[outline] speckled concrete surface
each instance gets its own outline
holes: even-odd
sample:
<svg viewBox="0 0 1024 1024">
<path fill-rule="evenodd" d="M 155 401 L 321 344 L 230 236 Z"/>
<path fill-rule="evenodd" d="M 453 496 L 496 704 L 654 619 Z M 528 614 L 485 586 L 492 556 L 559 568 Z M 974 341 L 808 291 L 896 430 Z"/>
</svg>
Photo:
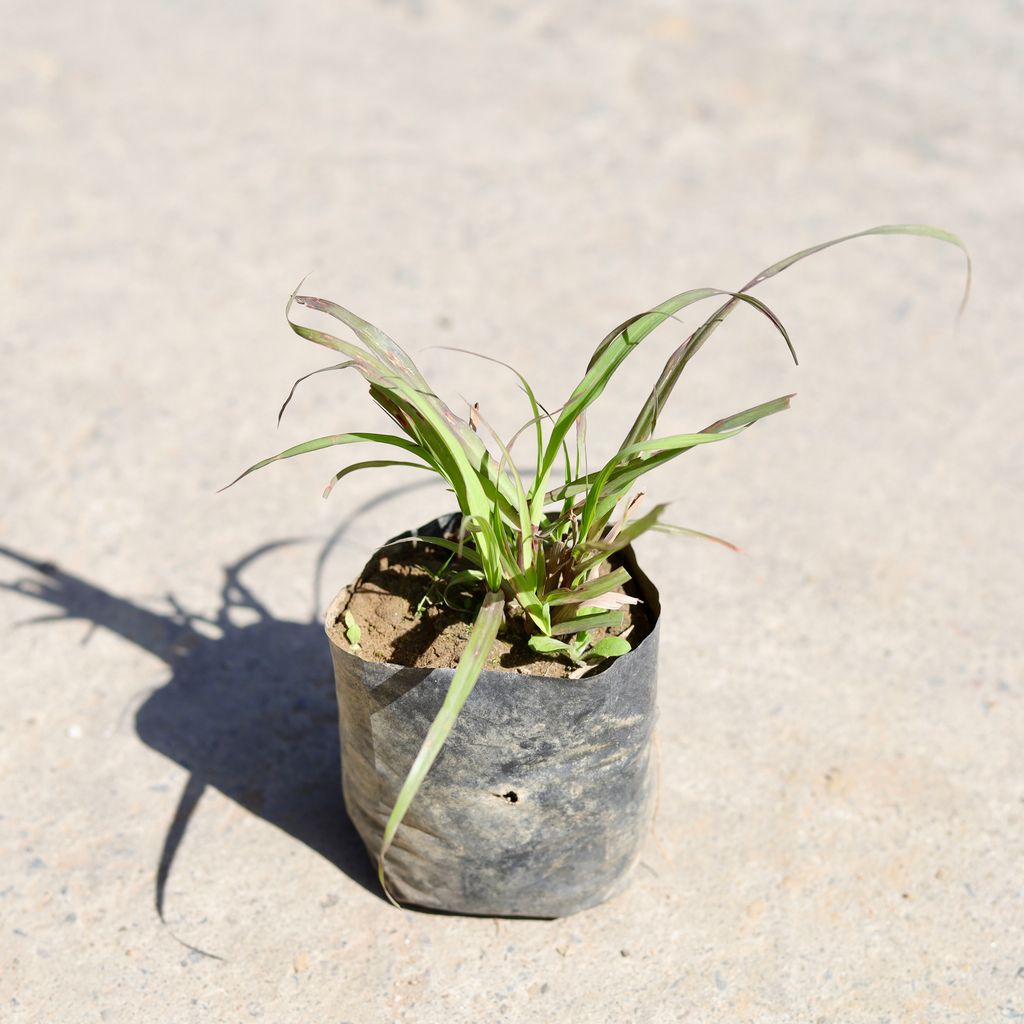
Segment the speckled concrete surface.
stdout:
<svg viewBox="0 0 1024 1024">
<path fill-rule="evenodd" d="M 4 1021 L 541 1022 L 992 1022 L 1024 1018 L 1024 647 L 1020 627 L 1023 402 L 1024 12 L 1019 2 L 820 4 L 413 3 L 33 4 L 3 4 L 0 307 L 3 354 L 3 686 L 0 696 L 0 1016 Z M 419 355 L 424 369 L 507 429 L 525 415 L 509 379 L 432 345 L 461 344 L 513 359 L 557 405 L 607 327 L 689 285 L 736 286 L 773 259 L 826 237 L 889 220 L 937 222 L 964 235 L 976 255 L 976 291 L 958 337 L 952 325 L 964 268 L 955 251 L 921 240 L 867 240 L 807 263 L 761 291 L 791 327 L 803 364 L 795 370 L 761 318 L 741 311 L 692 365 L 664 422 L 681 431 L 789 390 L 800 393 L 792 411 L 666 470 L 651 491 L 674 502 L 674 519 L 733 538 L 745 554 L 653 537 L 640 550 L 665 599 L 659 734 L 663 773 L 657 830 L 627 895 L 560 922 L 471 920 L 394 910 L 378 896 L 339 809 L 328 659 L 314 617 L 380 539 L 447 509 L 445 493 L 402 475 L 358 475 L 326 504 L 317 495 L 336 460 L 301 459 L 215 494 L 243 465 L 298 439 L 376 423 L 352 379 L 315 378 L 275 434 L 274 413 L 291 379 L 326 361 L 284 327 L 282 302 L 299 277 L 377 322 Z M 608 451 L 683 328 L 675 324 L 628 368 L 591 423 L 593 452 Z"/>
</svg>

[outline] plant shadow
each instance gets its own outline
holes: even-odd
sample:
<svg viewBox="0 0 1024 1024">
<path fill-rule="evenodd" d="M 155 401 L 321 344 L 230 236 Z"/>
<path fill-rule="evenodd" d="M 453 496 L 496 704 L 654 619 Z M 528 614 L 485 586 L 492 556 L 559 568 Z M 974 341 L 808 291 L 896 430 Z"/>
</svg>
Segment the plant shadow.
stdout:
<svg viewBox="0 0 1024 1024">
<path fill-rule="evenodd" d="M 211 618 L 189 612 L 169 593 L 166 614 L 154 612 L 50 563 L 1 546 L 0 553 L 31 572 L 0 587 L 47 604 L 55 610 L 21 624 L 82 620 L 115 633 L 166 662 L 170 678 L 146 698 L 135 714 L 135 729 L 142 742 L 180 764 L 189 773 L 166 831 L 154 877 L 153 900 L 156 913 L 164 920 L 167 882 L 191 818 L 207 786 L 214 788 L 323 856 L 359 885 L 384 899 L 362 843 L 347 815 L 341 793 L 341 771 L 337 711 L 329 649 L 318 616 L 301 622 L 277 617 L 243 581 L 243 572 L 260 558 L 294 541 L 268 542 L 224 570 L 219 611 Z M 343 532 L 344 523 L 324 545 L 318 560 L 313 593 L 319 593 L 319 578 L 326 556 Z"/>
</svg>

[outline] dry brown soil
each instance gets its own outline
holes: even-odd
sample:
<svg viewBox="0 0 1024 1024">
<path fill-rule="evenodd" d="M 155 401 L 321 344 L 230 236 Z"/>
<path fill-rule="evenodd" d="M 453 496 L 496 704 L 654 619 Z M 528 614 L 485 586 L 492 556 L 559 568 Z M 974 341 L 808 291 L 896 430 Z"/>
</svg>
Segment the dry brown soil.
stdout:
<svg viewBox="0 0 1024 1024">
<path fill-rule="evenodd" d="M 466 609 L 453 608 L 443 600 L 444 585 L 436 582 L 434 576 L 449 558 L 448 553 L 419 542 L 416 546 L 393 547 L 374 556 L 351 588 L 351 596 L 337 620 L 341 624 L 345 611 L 351 612 L 361 631 L 359 656 L 369 661 L 383 661 L 407 666 L 455 668 L 469 637 L 472 624 L 472 593 L 454 588 L 449 593 L 450 603 L 459 604 L 464 596 Z M 576 668 L 566 657 L 538 655 L 528 645 L 527 619 L 518 606 L 510 604 L 506 609 L 507 619 L 492 647 L 487 667 L 545 676 L 568 677 Z M 627 636 L 633 647 L 650 632 L 650 621 L 643 605 L 627 606 L 624 626 L 615 632 Z M 596 631 L 597 639 L 609 631 Z"/>
</svg>

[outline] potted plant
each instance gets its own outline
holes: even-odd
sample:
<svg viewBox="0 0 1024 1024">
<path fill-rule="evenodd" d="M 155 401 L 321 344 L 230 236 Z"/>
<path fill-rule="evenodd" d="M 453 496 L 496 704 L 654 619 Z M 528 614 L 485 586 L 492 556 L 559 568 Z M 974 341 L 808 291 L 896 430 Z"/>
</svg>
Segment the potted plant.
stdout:
<svg viewBox="0 0 1024 1024">
<path fill-rule="evenodd" d="M 360 431 L 322 436 L 258 462 L 236 479 L 280 460 L 328 447 L 367 442 L 395 449 L 398 457 L 355 462 L 334 474 L 325 493 L 354 471 L 390 465 L 427 469 L 444 480 L 455 495 L 459 513 L 387 542 L 353 585 L 342 589 L 325 616 L 338 691 L 346 807 L 376 864 L 388 897 L 461 913 L 555 917 L 599 903 L 623 885 L 651 816 L 651 751 L 660 611 L 656 590 L 637 565 L 629 544 L 650 529 L 708 537 L 662 521 L 663 504 L 640 512 L 641 482 L 646 474 L 696 447 L 731 439 L 755 423 L 789 407 L 791 394 L 727 416 L 694 433 L 658 436 L 657 420 L 684 368 L 726 317 L 742 302 L 769 318 L 796 359 L 789 336 L 777 316 L 749 290 L 809 255 L 856 237 L 892 234 L 926 236 L 966 248 L 950 233 L 921 225 L 886 225 L 816 245 L 770 266 L 737 292 L 703 288 L 685 291 L 615 327 L 597 346 L 579 383 L 558 409 L 544 409 L 526 379 L 512 368 L 529 402 L 530 418 L 511 439 L 499 438 L 475 406 L 464 419 L 454 413 L 422 376 L 410 356 L 383 332 L 332 301 L 292 294 L 285 317 L 299 336 L 343 354 L 344 361 L 322 369 L 354 369 L 367 381 L 371 398 L 393 420 L 398 433 Z M 717 297 L 725 301 L 673 352 L 615 455 L 591 472 L 585 469 L 583 419 L 619 368 L 653 330 L 693 303 Z M 292 320 L 293 304 L 326 314 L 351 329 L 358 341 L 346 340 Z M 518 468 L 511 451 L 520 438 L 529 438 L 534 466 L 529 477 Z"/>
</svg>

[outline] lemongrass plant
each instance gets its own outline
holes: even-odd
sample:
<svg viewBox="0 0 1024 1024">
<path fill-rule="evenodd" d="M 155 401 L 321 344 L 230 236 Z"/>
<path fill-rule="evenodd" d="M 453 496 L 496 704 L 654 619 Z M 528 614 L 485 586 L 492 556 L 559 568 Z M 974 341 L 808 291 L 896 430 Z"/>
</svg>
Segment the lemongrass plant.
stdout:
<svg viewBox="0 0 1024 1024">
<path fill-rule="evenodd" d="M 560 408 L 547 412 L 522 374 L 514 370 L 528 399 L 531 415 L 527 425 L 507 442 L 495 435 L 474 407 L 466 420 L 455 414 L 424 378 L 407 352 L 379 329 L 332 301 L 293 294 L 285 310 L 289 325 L 300 337 L 341 353 L 345 360 L 313 372 L 353 368 L 367 380 L 371 397 L 402 433 L 353 432 L 329 435 L 302 443 L 255 464 L 236 479 L 278 461 L 323 448 L 367 442 L 395 449 L 401 457 L 358 461 L 335 473 L 324 495 L 340 480 L 358 470 L 388 466 L 423 468 L 441 477 L 455 494 L 461 514 L 460 536 L 421 538 L 456 554 L 470 567 L 458 570 L 457 582 L 478 586 L 479 603 L 471 633 L 444 700 L 407 775 L 386 825 L 377 864 L 385 892 L 384 859 L 398 828 L 480 674 L 509 607 L 517 605 L 529 624 L 531 648 L 587 666 L 628 652 L 629 642 L 616 634 L 629 599 L 621 590 L 630 578 L 626 568 L 608 568 L 608 559 L 647 531 L 656 530 L 705 537 L 709 535 L 662 523 L 663 504 L 632 518 L 637 503 L 636 485 L 645 475 L 695 447 L 732 438 L 760 420 L 790 407 L 790 394 L 720 419 L 695 433 L 655 436 L 658 418 L 685 367 L 720 324 L 742 302 L 768 317 L 796 359 L 786 328 L 766 305 L 749 293 L 752 288 L 808 256 L 850 239 L 871 235 L 918 235 L 952 243 L 967 255 L 967 294 L 970 284 L 970 258 L 961 240 L 946 231 L 921 225 L 885 225 L 812 246 L 769 266 L 735 293 L 706 287 L 685 291 L 615 327 L 596 347 L 582 379 Z M 653 330 L 693 303 L 718 296 L 725 301 L 669 356 L 655 385 L 615 454 L 598 470 L 584 473 L 579 427 L 587 410 L 601 395 L 623 362 Z M 290 311 L 295 303 L 338 320 L 353 332 L 359 344 L 294 322 Z M 535 449 L 533 476 L 525 479 L 510 455 L 513 442 L 525 431 L 532 436 Z M 493 441 L 493 453 L 478 432 L 482 427 Z"/>
</svg>

